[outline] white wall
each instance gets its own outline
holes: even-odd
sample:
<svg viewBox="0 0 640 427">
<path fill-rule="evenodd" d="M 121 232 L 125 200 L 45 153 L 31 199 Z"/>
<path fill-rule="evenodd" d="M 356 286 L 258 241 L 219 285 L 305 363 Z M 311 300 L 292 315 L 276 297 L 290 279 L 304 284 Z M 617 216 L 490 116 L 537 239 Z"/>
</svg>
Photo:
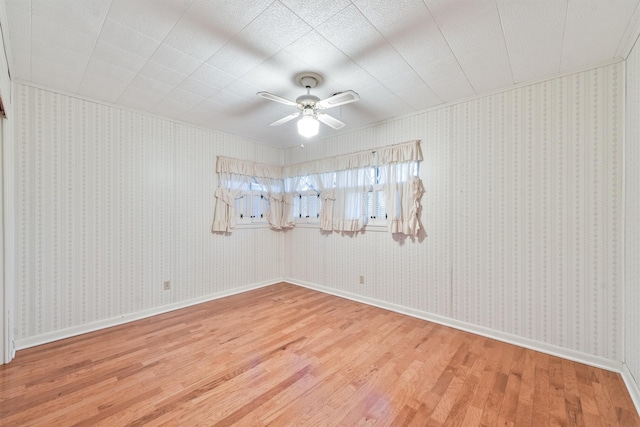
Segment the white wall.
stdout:
<svg viewBox="0 0 640 427">
<path fill-rule="evenodd" d="M 119 319 L 157 311 L 204 298 L 274 281 L 281 277 L 283 234 L 266 229 L 235 230 L 232 236 L 210 234 L 214 193 L 217 183 L 215 168 L 216 155 L 222 155 L 279 164 L 283 158 L 280 150 L 224 134 L 202 130 L 170 121 L 16 83 L 15 88 L 17 161 L 17 247 L 16 340 L 19 348 L 102 326 Z M 172 290 L 161 289 L 164 280 L 171 280 Z"/>
<path fill-rule="evenodd" d="M 626 128 L 625 155 L 625 258 L 625 353 L 625 372 L 631 381 L 627 381 L 631 393 L 635 398 L 636 406 L 640 408 L 640 240 L 640 70 L 640 48 L 637 44 L 627 59 Z"/>
<path fill-rule="evenodd" d="M 420 172 L 425 188 L 422 217 L 428 236 L 422 241 L 396 241 L 390 234 L 369 232 L 353 237 L 336 234 L 323 235 L 316 229 L 298 229 L 285 235 L 285 275 L 299 282 L 407 308 L 415 312 L 434 314 L 534 342 L 595 363 L 619 368 L 622 357 L 622 163 L 624 65 L 620 63 L 494 94 L 336 137 L 286 150 L 286 164 L 420 138 L 425 159 Z M 365 285 L 358 285 L 358 275 L 365 275 Z"/>
</svg>

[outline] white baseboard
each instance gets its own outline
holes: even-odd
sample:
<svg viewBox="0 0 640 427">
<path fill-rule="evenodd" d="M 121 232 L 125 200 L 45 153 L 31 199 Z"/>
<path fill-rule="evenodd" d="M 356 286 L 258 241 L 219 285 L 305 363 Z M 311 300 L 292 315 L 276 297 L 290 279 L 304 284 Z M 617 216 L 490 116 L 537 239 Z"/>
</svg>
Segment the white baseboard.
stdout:
<svg viewBox="0 0 640 427">
<path fill-rule="evenodd" d="M 39 335 L 17 340 L 15 342 L 15 349 L 20 350 L 79 335 L 111 327 L 180 309 L 229 296 L 264 287 L 281 282 L 282 279 L 256 283 L 192 299 L 137 312 L 97 321 Z"/>
<path fill-rule="evenodd" d="M 285 277 L 284 281 L 300 286 L 352 300 L 432 322 L 497 340 L 522 347 L 596 367 L 619 373 L 622 373 L 622 362 L 613 360 L 542 342 L 511 334 L 485 327 L 434 314 L 395 304 L 355 294 Z"/>
<path fill-rule="evenodd" d="M 640 386 L 629 369 L 626 363 L 623 363 L 623 367 L 621 375 L 626 385 L 637 411 L 640 415 Z"/>
</svg>

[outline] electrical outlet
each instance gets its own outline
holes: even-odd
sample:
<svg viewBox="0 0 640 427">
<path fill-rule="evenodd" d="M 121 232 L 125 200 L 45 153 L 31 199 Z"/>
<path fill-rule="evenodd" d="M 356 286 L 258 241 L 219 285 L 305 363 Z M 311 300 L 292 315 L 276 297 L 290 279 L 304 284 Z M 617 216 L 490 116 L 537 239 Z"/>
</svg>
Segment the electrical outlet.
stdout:
<svg viewBox="0 0 640 427">
<path fill-rule="evenodd" d="M 163 289 L 166 290 L 170 290 L 171 288 L 171 282 L 167 280 L 168 281 L 164 281 L 163 285 Z"/>
<path fill-rule="evenodd" d="M 360 277 L 359 275 L 359 282 L 360 284 L 364 284 L 365 282 L 365 278 L 362 274 Z"/>
</svg>

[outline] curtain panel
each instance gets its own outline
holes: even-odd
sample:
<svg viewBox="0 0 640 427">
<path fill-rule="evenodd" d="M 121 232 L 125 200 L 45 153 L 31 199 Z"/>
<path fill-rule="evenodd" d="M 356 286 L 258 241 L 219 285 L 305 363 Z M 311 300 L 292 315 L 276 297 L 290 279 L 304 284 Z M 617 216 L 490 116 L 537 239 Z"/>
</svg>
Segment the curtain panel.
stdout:
<svg viewBox="0 0 640 427">
<path fill-rule="evenodd" d="M 236 226 L 235 206 L 235 199 L 241 196 L 242 191 L 248 184 L 250 177 L 246 175 L 224 172 L 226 173 L 219 173 L 219 178 L 220 184 L 216 190 L 214 195 L 215 199 L 214 211 L 214 215 L 211 232 L 228 233 Z"/>
</svg>

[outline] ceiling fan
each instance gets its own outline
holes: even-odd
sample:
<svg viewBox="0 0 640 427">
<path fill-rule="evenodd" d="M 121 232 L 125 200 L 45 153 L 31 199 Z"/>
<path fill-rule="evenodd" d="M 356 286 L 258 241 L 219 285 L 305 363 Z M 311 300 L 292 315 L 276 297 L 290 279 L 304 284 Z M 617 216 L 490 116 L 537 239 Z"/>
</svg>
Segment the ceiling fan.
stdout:
<svg viewBox="0 0 640 427">
<path fill-rule="evenodd" d="M 310 94 L 310 90 L 322 83 L 323 79 L 321 75 L 311 72 L 304 72 L 295 77 L 296 82 L 307 89 L 307 93 L 298 97 L 295 102 L 270 93 L 262 91 L 257 93 L 261 97 L 287 105 L 297 107 L 300 111 L 291 114 L 271 123 L 269 126 L 279 126 L 300 116 L 301 118 L 298 122 L 298 131 L 302 136 L 309 137 L 316 135 L 319 129 L 319 121 L 335 129 L 340 129 L 345 126 L 345 123 L 327 114 L 320 111 L 318 111 L 354 102 L 360 99 L 358 94 L 351 90 L 337 93 L 323 100 L 315 96 Z"/>
</svg>

